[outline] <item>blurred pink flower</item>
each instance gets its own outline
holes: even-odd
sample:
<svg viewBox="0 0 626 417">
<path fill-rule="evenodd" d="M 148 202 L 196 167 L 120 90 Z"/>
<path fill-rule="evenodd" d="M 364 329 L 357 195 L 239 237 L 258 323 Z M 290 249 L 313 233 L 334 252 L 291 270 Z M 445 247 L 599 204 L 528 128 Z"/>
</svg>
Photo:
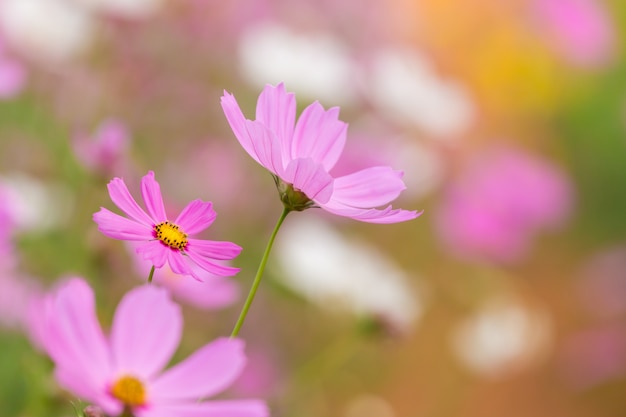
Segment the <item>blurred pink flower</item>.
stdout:
<svg viewBox="0 0 626 417">
<path fill-rule="evenodd" d="M 23 65 L 19 61 L 2 55 L 0 51 L 0 99 L 9 99 L 14 97 L 22 91 L 26 82 L 26 71 Z"/>
<path fill-rule="evenodd" d="M 285 205 L 297 211 L 318 206 L 334 214 L 372 223 L 392 223 L 406 221 L 418 217 L 421 213 L 399 209 L 392 209 L 391 205 L 381 210 L 372 208 L 389 204 L 405 189 L 402 173 L 386 166 L 376 166 L 335 178 L 329 174 L 342 153 L 346 138 L 347 124 L 338 120 L 339 108 L 335 107 L 326 111 L 319 103 L 315 102 L 306 107 L 296 123 L 296 111 L 295 94 L 286 92 L 282 83 L 275 87 L 268 84 L 258 98 L 256 113 L 256 121 L 246 120 L 233 95 L 225 91 L 221 101 L 227 119 L 236 137 L 249 155 L 273 174 Z"/>
<path fill-rule="evenodd" d="M 202 347 L 188 358 L 168 370 L 163 371 L 178 346 L 182 331 L 182 315 L 179 307 L 169 299 L 166 290 L 147 285 L 134 289 L 124 296 L 117 308 L 109 337 L 105 336 L 96 316 L 93 291 L 83 279 L 73 278 L 50 294 L 45 319 L 45 349 L 55 363 L 55 377 L 61 385 L 83 399 L 100 406 L 108 415 L 118 416 L 127 410 L 137 417 L 188 417 L 207 416 L 262 417 L 269 415 L 266 405 L 260 400 L 224 400 L 200 402 L 199 399 L 221 393 L 236 380 L 245 365 L 244 343 L 240 340 L 221 338 Z"/>
<path fill-rule="evenodd" d="M 535 0 L 535 9 L 539 22 L 544 26 L 553 45 L 570 63 L 583 67 L 596 67 L 607 63 L 614 55 L 616 38 L 615 25 L 609 13 L 601 0 Z"/>
<path fill-rule="evenodd" d="M 129 218 L 118 215 L 104 208 L 94 214 L 93 218 L 98 225 L 98 229 L 105 235 L 116 239 L 141 242 L 136 251 L 146 260 L 150 260 L 155 268 L 161 268 L 167 263 L 176 274 L 189 275 L 200 281 L 202 277 L 196 273 L 193 264 L 212 274 L 220 276 L 233 276 L 240 269 L 222 265 L 214 261 L 234 259 L 240 252 L 242 247 L 230 242 L 214 241 L 189 238 L 188 236 L 201 232 L 212 224 L 217 215 L 210 202 L 204 202 L 198 199 L 190 202 L 173 222 L 168 220 L 165 210 L 159 184 L 154 178 L 154 174 L 151 170 L 142 180 L 141 185 L 142 196 L 147 208 L 148 213 L 141 208 L 131 195 L 123 180 L 115 177 L 107 186 L 112 200 Z"/>
<path fill-rule="evenodd" d="M 105 173 L 110 173 L 121 169 L 125 159 L 130 140 L 128 131 L 123 123 L 114 119 L 107 119 L 101 123 L 93 135 L 88 135 L 84 133 L 78 133 L 74 138 L 72 145 L 78 161 L 88 169 Z"/>
<path fill-rule="evenodd" d="M 15 220 L 13 214 L 12 202 L 11 199 L 12 195 L 11 191 L 0 185 L 0 259 L 2 259 L 0 266 L 0 271 L 5 271 L 13 269 L 15 265 L 15 259 L 14 248 L 12 240 L 15 227 Z"/>
<path fill-rule="evenodd" d="M 542 229 L 556 228 L 562 224 L 570 212 L 572 201 L 572 187 L 564 173 L 546 161 L 513 149 L 500 148 L 476 155 L 447 187 L 435 215 L 435 227 L 445 247 L 462 258 L 500 262 L 515 262 L 523 258 L 528 251 L 535 234 Z"/>
<path fill-rule="evenodd" d="M 175 299 L 193 306 L 200 309 L 211 310 L 227 307 L 236 301 L 239 295 L 239 287 L 233 280 L 212 274 L 195 265 L 190 266 L 203 282 L 187 279 L 173 272 L 167 264 L 154 272 L 153 283 L 159 286 L 166 288 Z M 147 276 L 152 265 L 149 261 L 134 257 L 136 268 L 139 273 L 143 277 Z M 133 243 L 127 247 L 134 252 L 137 245 Z M 216 261 L 218 264 L 227 266 L 227 261 Z"/>
<path fill-rule="evenodd" d="M 626 260 L 626 244 L 603 251 L 592 256 L 584 265 L 581 278 L 577 283 L 577 292 L 583 305 L 587 310 L 600 318 L 613 318 L 626 315 Z"/>
<path fill-rule="evenodd" d="M 618 378 L 622 378 L 626 372 L 626 333 L 621 324 L 599 327 L 579 332 L 569 337 L 565 342 L 559 353 L 560 365 L 564 376 L 570 383 L 579 388 L 586 388 Z"/>
<path fill-rule="evenodd" d="M 0 99 L 9 99 L 14 97 L 22 91 L 25 85 L 27 76 L 25 67 L 20 61 L 10 56 L 4 43 L 4 40 L 0 38 Z"/>
<path fill-rule="evenodd" d="M 11 329 L 18 329 L 23 328 L 28 329 L 29 319 L 29 305 L 31 301 L 39 297 L 40 289 L 36 281 L 26 277 L 16 275 L 13 271 L 7 271 L 5 270 L 0 273 L 0 326 Z"/>
</svg>

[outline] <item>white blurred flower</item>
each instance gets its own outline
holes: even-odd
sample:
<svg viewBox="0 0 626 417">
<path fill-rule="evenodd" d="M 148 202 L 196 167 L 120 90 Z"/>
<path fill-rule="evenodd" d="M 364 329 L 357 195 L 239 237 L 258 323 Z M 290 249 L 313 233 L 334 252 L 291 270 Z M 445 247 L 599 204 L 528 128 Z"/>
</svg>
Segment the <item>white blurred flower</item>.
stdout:
<svg viewBox="0 0 626 417">
<path fill-rule="evenodd" d="M 94 21 L 91 15 L 84 9 L 64 0 L 3 0 L 0 4 L 0 26 L 7 41 L 16 49 L 33 60 L 54 64 L 73 58 L 82 52 L 91 42 L 94 32 Z"/>
<path fill-rule="evenodd" d="M 260 86 L 270 83 L 285 82 L 289 89 L 314 98 L 336 104 L 346 104 L 353 100 L 355 95 L 355 66 L 349 55 L 346 47 L 337 39 L 326 33 L 308 34 L 297 34 L 282 26 L 270 23 L 255 25 L 242 36 L 239 47 L 239 53 L 243 74 L 250 82 Z"/>
<path fill-rule="evenodd" d="M 144 18 L 156 12 L 163 5 L 163 0 L 1 0 L 0 5 L 0 29 L 10 45 L 25 56 L 37 62 L 54 65 L 74 59 L 92 45 L 95 36 L 99 15 L 109 15 L 133 19 Z"/>
<path fill-rule="evenodd" d="M 71 219 L 74 203 L 74 198 L 70 190 L 61 184 L 53 183 L 45 183 L 23 174 L 14 174 L 9 176 L 0 177 L 0 184 L 5 188 L 7 197 L 7 208 L 18 230 L 29 231 L 40 231 L 54 228 L 67 223 Z"/>
<path fill-rule="evenodd" d="M 551 327 L 549 319 L 546 313 L 538 310 L 532 310 L 513 299 L 504 297 L 491 300 L 479 311 L 459 324 L 453 333 L 451 339 L 453 351 L 464 365 L 476 373 L 488 377 L 497 377 L 508 372 L 525 368 L 543 356 L 550 344 L 551 334 Z"/>
<path fill-rule="evenodd" d="M 286 285 L 306 298 L 324 308 L 349 310 L 358 315 L 377 318 L 389 323 L 396 329 L 407 330 L 411 327 L 421 314 L 423 306 L 417 294 L 409 287 L 407 275 L 381 253 L 371 247 L 359 242 L 347 240 L 326 223 L 311 216 L 293 217 L 285 225 L 278 240 L 276 251 L 279 265 L 282 271 L 281 278 Z"/>
<path fill-rule="evenodd" d="M 475 114 L 474 104 L 467 90 L 460 84 L 450 80 L 445 80 L 437 75 L 431 63 L 423 56 L 412 50 L 399 48 L 383 50 L 373 55 L 371 68 L 363 75 L 364 89 L 376 105 L 390 117 L 400 122 L 413 124 L 427 133 L 438 138 L 451 139 L 467 130 L 473 121 Z"/>
</svg>

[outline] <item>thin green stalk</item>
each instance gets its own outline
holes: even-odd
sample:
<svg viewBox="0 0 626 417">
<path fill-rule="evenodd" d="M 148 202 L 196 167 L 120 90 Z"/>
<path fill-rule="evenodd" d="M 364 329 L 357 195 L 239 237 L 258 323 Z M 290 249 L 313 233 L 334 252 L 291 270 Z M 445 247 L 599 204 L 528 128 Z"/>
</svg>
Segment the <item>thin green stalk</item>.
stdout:
<svg viewBox="0 0 626 417">
<path fill-rule="evenodd" d="M 291 210 L 285 207 L 271 235 L 268 243 L 260 263 L 251 288 L 238 319 L 231 334 L 231 339 L 237 336 L 244 322 L 261 280 L 265 268 L 276 236 L 284 220 Z"/>
<path fill-rule="evenodd" d="M 150 284 L 152 283 L 153 277 L 155 271 L 155 267 L 154 264 L 151 268 L 148 278 L 148 283 Z"/>
</svg>

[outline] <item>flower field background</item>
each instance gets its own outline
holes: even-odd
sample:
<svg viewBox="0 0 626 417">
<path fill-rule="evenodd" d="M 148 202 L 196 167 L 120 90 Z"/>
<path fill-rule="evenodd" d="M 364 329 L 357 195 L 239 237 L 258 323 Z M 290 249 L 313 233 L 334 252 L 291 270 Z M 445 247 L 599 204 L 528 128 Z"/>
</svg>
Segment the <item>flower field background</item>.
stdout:
<svg viewBox="0 0 626 417">
<path fill-rule="evenodd" d="M 271 416 L 326 417 L 617 417 L 626 414 L 626 74 L 626 4 L 619 0 L 366 0 L 275 0 L 218 2 L 202 0 L 0 0 L 0 417 L 78 416 L 89 403 L 58 381 L 52 357 L 70 354 L 45 348 L 40 332 L 47 315 L 41 299 L 73 278 L 81 278 L 93 289 L 98 320 L 108 334 L 118 305 L 128 292 L 165 295 L 142 286 L 164 287 L 183 312 L 182 338 L 169 367 L 211 342 L 231 335 L 272 230 L 284 209 L 276 185 L 294 173 L 254 162 L 266 149 L 246 147 L 237 131 L 236 105 L 252 121 L 260 93 L 281 84 L 297 96 L 297 116 L 315 101 L 348 125 L 345 148 L 326 176 L 336 179 L 370 166 L 392 166 L 373 181 L 357 192 L 389 194 L 406 185 L 392 207 L 405 209 L 401 224 L 372 224 L 307 194 L 320 207 L 290 214 L 284 221 L 233 355 L 239 368 L 245 344 L 246 365 L 241 374 L 216 400 L 252 398 L 266 402 Z M 136 242 L 124 242 L 119 231 L 99 231 L 93 213 L 116 210 L 106 186 L 117 176 L 138 200 L 147 171 L 157 177 L 167 213 L 182 213 L 191 200 L 211 201 L 216 221 L 193 238 L 230 243 L 230 253 L 210 268 L 201 260 L 189 267 L 204 283 L 175 273 L 166 265 L 151 273 L 152 263 L 139 257 Z M 165 225 L 167 236 L 182 236 Z"/>
</svg>

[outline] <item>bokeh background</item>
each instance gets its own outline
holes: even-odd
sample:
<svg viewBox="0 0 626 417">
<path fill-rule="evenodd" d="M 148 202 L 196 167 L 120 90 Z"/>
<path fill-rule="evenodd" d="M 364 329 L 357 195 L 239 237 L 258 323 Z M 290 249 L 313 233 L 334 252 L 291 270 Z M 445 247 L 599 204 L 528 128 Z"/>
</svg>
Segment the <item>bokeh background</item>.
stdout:
<svg viewBox="0 0 626 417">
<path fill-rule="evenodd" d="M 341 106 L 340 118 L 350 124 L 346 150 L 335 172 L 342 173 L 381 163 L 404 171 L 407 188 L 395 206 L 425 212 L 417 221 L 391 225 L 364 224 L 311 210 L 290 215 L 281 231 L 265 277 L 241 336 L 246 339 L 250 366 L 228 395 L 267 398 L 274 416 L 324 417 L 616 417 L 626 415 L 626 116 L 626 4 L 621 0 L 231 0 L 0 0 L 0 416 L 73 416 L 79 401 L 54 383 L 51 361 L 33 345 L 31 328 L 38 316 L 34 301 L 66 276 L 83 276 L 95 287 L 101 320 L 107 327 L 119 298 L 148 275 L 125 244 L 100 235 L 90 216 L 102 206 L 114 209 L 105 189 L 110 178 L 121 176 L 135 193 L 145 172 L 154 169 L 172 214 L 194 198 L 213 201 L 219 218 L 204 237 L 237 242 L 245 249 L 233 263 L 243 269 L 233 280 L 214 282 L 203 298 L 200 289 L 180 290 L 177 277 L 161 277 L 185 306 L 185 335 L 177 359 L 218 336 L 229 335 L 281 207 L 270 175 L 243 152 L 230 130 L 219 104 L 224 88 L 235 95 L 247 116 L 253 118 L 256 99 L 265 84 L 282 82 L 297 95 L 299 111 L 317 99 L 326 107 Z"/>
</svg>

